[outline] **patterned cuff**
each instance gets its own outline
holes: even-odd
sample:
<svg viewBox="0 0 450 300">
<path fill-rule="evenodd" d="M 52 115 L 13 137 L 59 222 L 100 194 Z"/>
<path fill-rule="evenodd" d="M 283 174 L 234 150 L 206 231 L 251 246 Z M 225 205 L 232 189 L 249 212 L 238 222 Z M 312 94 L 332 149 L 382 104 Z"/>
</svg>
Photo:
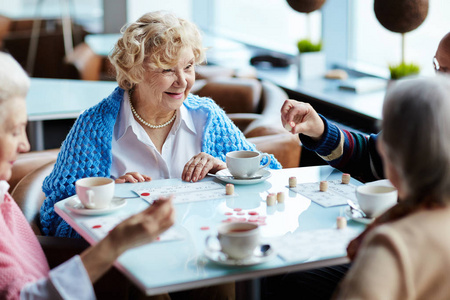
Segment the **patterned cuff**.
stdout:
<svg viewBox="0 0 450 300">
<path fill-rule="evenodd" d="M 303 134 L 299 134 L 302 145 L 309 150 L 317 152 L 321 156 L 328 156 L 339 146 L 341 138 L 341 133 L 338 127 L 334 124 L 330 122 L 323 116 L 319 114 L 324 123 L 324 133 L 322 137 L 319 141 L 315 141 L 309 137 Z"/>
</svg>

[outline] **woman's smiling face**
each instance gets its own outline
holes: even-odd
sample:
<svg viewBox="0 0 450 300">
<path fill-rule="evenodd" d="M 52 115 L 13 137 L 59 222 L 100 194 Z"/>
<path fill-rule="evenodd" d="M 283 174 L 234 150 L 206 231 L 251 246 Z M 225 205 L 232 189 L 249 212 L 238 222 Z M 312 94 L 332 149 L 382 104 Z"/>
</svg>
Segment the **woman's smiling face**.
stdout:
<svg viewBox="0 0 450 300">
<path fill-rule="evenodd" d="M 172 111 L 179 108 L 187 97 L 195 81 L 195 71 L 194 64 L 195 60 L 193 52 L 191 48 L 186 48 L 181 51 L 180 59 L 176 65 L 169 69 L 151 69 L 146 72 L 145 79 L 138 86 L 139 94 L 145 98 L 152 99 L 153 104 L 157 105 L 158 109 L 166 111 Z"/>
<path fill-rule="evenodd" d="M 12 165 L 16 160 L 19 153 L 25 152 L 29 151 L 30 147 L 26 134 L 27 115 L 26 108 L 26 103 L 24 99 L 20 98 L 16 98 L 14 99 L 6 100 L 0 107 L 0 180 L 9 180 L 11 177 Z"/>
</svg>

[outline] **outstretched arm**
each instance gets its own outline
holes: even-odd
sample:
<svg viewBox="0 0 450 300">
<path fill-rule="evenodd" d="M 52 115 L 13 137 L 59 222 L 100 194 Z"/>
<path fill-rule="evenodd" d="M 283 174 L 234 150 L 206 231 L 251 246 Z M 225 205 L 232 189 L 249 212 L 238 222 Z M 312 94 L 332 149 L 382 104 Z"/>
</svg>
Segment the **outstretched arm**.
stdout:
<svg viewBox="0 0 450 300">
<path fill-rule="evenodd" d="M 84 251 L 80 256 L 83 263 L 90 278 L 93 283 L 99 279 L 112 265 L 121 254 L 127 250 L 153 241 L 163 232 L 173 225 L 174 221 L 174 210 L 171 199 L 159 199 L 152 204 L 149 208 L 127 219 L 118 225 L 100 242 Z"/>
<path fill-rule="evenodd" d="M 299 134 L 302 143 L 305 148 L 315 152 L 323 159 L 332 166 L 355 177 L 364 181 L 369 181 L 384 178 L 381 159 L 376 148 L 376 143 L 378 135 L 372 134 L 368 136 L 359 133 L 342 130 L 322 116 L 318 114 L 309 104 L 293 100 L 286 100 L 281 110 L 281 119 L 283 124 L 290 132 Z"/>
</svg>

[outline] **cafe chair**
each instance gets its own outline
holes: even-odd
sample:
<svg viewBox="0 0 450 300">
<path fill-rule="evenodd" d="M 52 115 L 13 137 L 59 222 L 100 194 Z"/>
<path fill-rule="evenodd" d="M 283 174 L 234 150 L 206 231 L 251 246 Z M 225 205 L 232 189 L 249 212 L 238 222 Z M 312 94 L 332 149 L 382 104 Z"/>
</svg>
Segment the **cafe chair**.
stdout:
<svg viewBox="0 0 450 300">
<path fill-rule="evenodd" d="M 197 81 L 192 90 L 192 93 L 204 97 L 211 97 L 218 105 L 224 109 L 228 116 L 250 141 L 255 145 L 258 150 L 272 154 L 277 158 L 284 168 L 298 167 L 302 148 L 297 135 L 293 135 L 285 130 L 282 125 L 280 111 L 283 103 L 288 97 L 284 90 L 273 84 L 267 81 L 262 81 L 252 78 L 243 78 L 220 76 L 215 76 L 209 79 L 201 79 Z"/>
<path fill-rule="evenodd" d="M 97 55 L 85 42 L 79 44 L 74 48 L 73 52 L 64 57 L 64 62 L 66 70 L 65 73 L 67 78 L 71 79 L 92 80 L 100 80 L 101 74 L 102 65 L 103 61 L 101 56 Z"/>
</svg>

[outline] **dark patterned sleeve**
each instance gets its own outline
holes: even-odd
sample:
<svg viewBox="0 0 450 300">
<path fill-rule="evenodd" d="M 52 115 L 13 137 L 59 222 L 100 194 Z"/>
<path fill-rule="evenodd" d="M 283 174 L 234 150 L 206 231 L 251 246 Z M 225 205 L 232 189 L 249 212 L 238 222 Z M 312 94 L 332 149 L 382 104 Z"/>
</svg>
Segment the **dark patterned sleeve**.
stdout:
<svg viewBox="0 0 450 300">
<path fill-rule="evenodd" d="M 374 134 L 366 135 L 359 133 L 339 129 L 336 125 L 330 122 L 322 116 L 320 117 L 324 120 L 325 128 L 324 135 L 320 141 L 316 142 L 304 135 L 300 134 L 300 138 L 304 147 L 315 152 L 330 165 L 364 182 L 384 178 L 382 162 L 376 147 L 376 143 L 378 138 L 378 134 Z"/>
</svg>

